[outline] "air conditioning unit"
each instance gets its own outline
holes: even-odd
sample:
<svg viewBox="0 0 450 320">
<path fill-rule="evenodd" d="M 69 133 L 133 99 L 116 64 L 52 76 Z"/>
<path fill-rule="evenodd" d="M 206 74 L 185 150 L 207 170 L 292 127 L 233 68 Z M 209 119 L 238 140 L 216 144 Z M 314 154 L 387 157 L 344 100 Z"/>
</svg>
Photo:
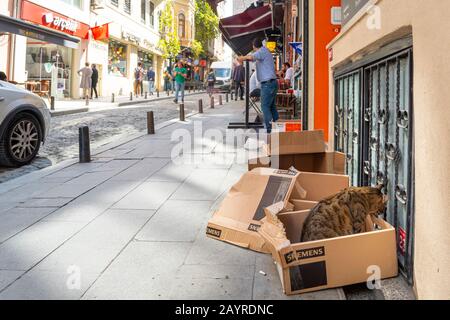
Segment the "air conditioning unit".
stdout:
<svg viewBox="0 0 450 320">
<path fill-rule="evenodd" d="M 91 3 L 91 8 L 92 10 L 103 9 L 105 8 L 105 0 L 92 0 L 90 1 Z"/>
</svg>

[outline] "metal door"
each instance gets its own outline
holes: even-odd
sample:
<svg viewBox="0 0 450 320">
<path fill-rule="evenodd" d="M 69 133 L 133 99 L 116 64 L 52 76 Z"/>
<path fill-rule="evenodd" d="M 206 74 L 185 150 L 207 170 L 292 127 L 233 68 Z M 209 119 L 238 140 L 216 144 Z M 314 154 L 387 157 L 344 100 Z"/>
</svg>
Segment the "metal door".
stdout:
<svg viewBox="0 0 450 320">
<path fill-rule="evenodd" d="M 397 249 L 400 268 L 410 283 L 412 283 L 413 241 L 413 214 L 414 178 L 412 102 L 412 48 L 401 52 L 351 72 L 335 78 L 335 150 L 347 153 L 347 174 L 351 176 L 352 186 L 385 184 L 384 192 L 389 196 L 388 207 L 385 214 L 385 219 L 395 227 L 397 232 Z"/>
</svg>

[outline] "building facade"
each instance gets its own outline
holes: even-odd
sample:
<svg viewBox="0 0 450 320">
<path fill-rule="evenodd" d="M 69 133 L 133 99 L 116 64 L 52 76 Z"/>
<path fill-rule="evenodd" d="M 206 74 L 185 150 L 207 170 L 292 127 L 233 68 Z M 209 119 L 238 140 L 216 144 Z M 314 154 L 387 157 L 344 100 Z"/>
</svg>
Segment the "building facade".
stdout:
<svg viewBox="0 0 450 320">
<path fill-rule="evenodd" d="M 330 118 L 328 128 L 330 140 L 329 147 L 347 153 L 347 169 L 352 178 L 354 184 L 365 184 L 384 183 L 390 201 L 387 218 L 397 231 L 399 265 L 404 276 L 414 287 L 417 297 L 421 299 L 448 299 L 450 295 L 450 277 L 447 271 L 450 265 L 450 232 L 450 217 L 448 213 L 450 182 L 449 170 L 450 148 L 449 109 L 450 93 L 447 87 L 450 80 L 450 70 L 448 64 L 450 45 L 441 31 L 450 28 L 450 20 L 445 16 L 450 10 L 449 1 L 370 0 L 360 1 L 342 0 L 344 24 L 341 32 L 328 46 L 330 62 L 329 75 L 329 110 Z"/>
<path fill-rule="evenodd" d="M 1 3 L 0 13 L 43 28 L 52 30 L 76 39 L 76 46 L 72 42 L 40 40 L 39 34 L 31 36 L 7 34 L 0 37 L 0 48 L 1 52 L 0 67 L 5 70 L 10 79 L 26 85 L 31 91 L 38 86 L 40 90 L 47 91 L 58 100 L 76 98 L 80 97 L 78 70 L 87 62 L 97 65 L 99 72 L 98 90 L 100 95 L 107 96 L 114 95 L 127 95 L 133 90 L 134 70 L 140 60 L 146 69 L 152 66 L 156 74 L 156 85 L 159 89 L 162 81 L 163 60 L 158 45 L 160 39 L 158 13 L 164 4 L 162 0 L 111 0 L 97 1 L 63 0 L 50 1 L 42 0 L 12 0 Z M 100 37 L 94 36 L 94 28 L 100 29 Z"/>
<path fill-rule="evenodd" d="M 184 47 L 188 48 L 192 46 L 192 42 L 195 37 L 195 4 L 194 0 L 173 0 L 174 15 L 176 26 L 181 47 Z"/>
</svg>

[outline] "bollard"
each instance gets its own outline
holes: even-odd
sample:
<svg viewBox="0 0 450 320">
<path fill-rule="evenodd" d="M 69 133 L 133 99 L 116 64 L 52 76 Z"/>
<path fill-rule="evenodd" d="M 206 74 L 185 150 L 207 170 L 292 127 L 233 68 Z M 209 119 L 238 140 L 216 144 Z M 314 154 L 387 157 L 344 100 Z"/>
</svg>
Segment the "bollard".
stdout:
<svg viewBox="0 0 450 320">
<path fill-rule="evenodd" d="M 168 98 L 170 95 L 170 91 L 168 89 L 167 94 Z"/>
<path fill-rule="evenodd" d="M 231 100 L 234 100 L 234 95 L 232 91 L 231 92 Z"/>
<path fill-rule="evenodd" d="M 130 92 L 130 101 L 133 101 L 133 94 L 134 93 Z"/>
<path fill-rule="evenodd" d="M 225 98 L 226 96 L 226 103 L 230 102 L 229 101 L 229 95 L 227 92 Z"/>
<path fill-rule="evenodd" d="M 149 98 L 148 97 L 148 92 L 145 92 L 145 99 Z"/>
<path fill-rule="evenodd" d="M 219 95 L 219 105 L 223 105 L 222 95 Z"/>
<path fill-rule="evenodd" d="M 159 94 L 159 89 L 156 90 L 157 97 L 158 99 L 160 95 Z"/>
<path fill-rule="evenodd" d="M 90 143 L 89 130 L 89 126 L 79 127 L 79 159 L 80 163 L 86 163 L 91 162 Z"/>
<path fill-rule="evenodd" d="M 153 111 L 149 111 L 148 113 L 147 111 L 147 124 L 148 134 L 155 134 L 154 118 L 154 114 Z"/>
<path fill-rule="evenodd" d="M 211 100 L 210 106 L 212 110 L 213 108 L 214 110 L 214 98 L 212 95 Z"/>
<path fill-rule="evenodd" d="M 85 105 L 88 106 L 89 106 L 89 96 L 86 96 L 85 101 Z"/>
<path fill-rule="evenodd" d="M 115 103 L 115 95 L 116 94 L 112 93 L 112 97 L 111 102 L 114 103 Z"/>
<path fill-rule="evenodd" d="M 202 114 L 203 114 L 203 100 L 201 99 L 199 99 L 198 102 L 199 113 Z"/>
<path fill-rule="evenodd" d="M 184 103 L 181 103 L 180 106 L 180 121 L 185 121 L 185 114 Z"/>
<path fill-rule="evenodd" d="M 52 111 L 55 110 L 55 97 L 53 96 L 51 96 L 50 101 L 50 108 Z"/>
</svg>

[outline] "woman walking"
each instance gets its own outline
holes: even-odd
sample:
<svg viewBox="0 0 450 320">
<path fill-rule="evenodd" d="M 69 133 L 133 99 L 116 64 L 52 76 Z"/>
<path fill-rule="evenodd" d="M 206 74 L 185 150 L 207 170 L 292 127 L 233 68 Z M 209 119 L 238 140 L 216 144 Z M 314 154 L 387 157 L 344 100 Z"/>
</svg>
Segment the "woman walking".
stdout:
<svg viewBox="0 0 450 320">
<path fill-rule="evenodd" d="M 90 91 L 90 90 L 92 86 L 92 76 L 93 72 L 88 62 L 85 62 L 85 67 L 81 69 L 78 71 L 78 75 L 81 76 L 80 89 L 84 90 L 83 91 L 83 99 L 89 99 Z"/>
</svg>

